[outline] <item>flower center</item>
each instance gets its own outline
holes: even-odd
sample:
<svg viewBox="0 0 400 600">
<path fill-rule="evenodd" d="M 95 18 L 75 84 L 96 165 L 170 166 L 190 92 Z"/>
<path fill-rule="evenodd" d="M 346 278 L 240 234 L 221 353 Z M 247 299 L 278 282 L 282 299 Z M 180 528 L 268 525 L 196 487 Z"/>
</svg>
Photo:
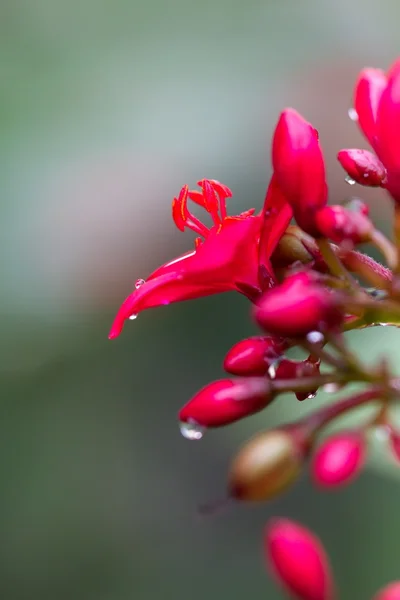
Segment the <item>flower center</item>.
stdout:
<svg viewBox="0 0 400 600">
<path fill-rule="evenodd" d="M 203 224 L 188 208 L 188 199 L 202 207 L 211 217 L 214 225 L 219 226 L 227 216 L 226 207 L 226 199 L 232 196 L 231 190 L 223 184 L 215 180 L 204 179 L 198 182 L 202 191 L 194 190 L 189 190 L 187 185 L 183 186 L 179 194 L 178 198 L 174 198 L 172 204 L 172 216 L 176 226 L 182 232 L 186 227 L 204 238 L 209 234 L 210 228 Z M 201 243 L 201 239 L 196 238 L 196 247 Z"/>
</svg>

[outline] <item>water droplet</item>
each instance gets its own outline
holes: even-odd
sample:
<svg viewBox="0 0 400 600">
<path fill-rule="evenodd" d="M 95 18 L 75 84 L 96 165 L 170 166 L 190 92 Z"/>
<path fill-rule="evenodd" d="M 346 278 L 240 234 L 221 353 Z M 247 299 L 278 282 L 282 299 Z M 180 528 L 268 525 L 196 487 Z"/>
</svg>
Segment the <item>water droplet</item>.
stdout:
<svg viewBox="0 0 400 600">
<path fill-rule="evenodd" d="M 129 320 L 136 320 L 138 315 L 136 314 L 131 314 L 133 315 L 129 316 Z"/>
<path fill-rule="evenodd" d="M 135 284 L 135 288 L 138 289 L 145 283 L 145 280 L 140 278 L 136 280 Z"/>
<path fill-rule="evenodd" d="M 313 399 L 317 396 L 317 392 L 313 392 L 309 394 L 308 394 L 306 399 Z"/>
<path fill-rule="evenodd" d="M 382 327 L 390 326 L 390 324 L 388 323 L 380 323 L 382 322 L 375 324 Z"/>
<path fill-rule="evenodd" d="M 355 122 L 358 121 L 359 117 L 357 112 L 355 108 L 350 108 L 348 111 L 348 115 L 351 120 Z"/>
<path fill-rule="evenodd" d="M 322 389 L 325 393 L 335 393 L 339 391 L 341 386 L 335 383 L 328 383 L 323 386 Z"/>
<path fill-rule="evenodd" d="M 267 371 L 267 375 L 268 375 L 270 379 L 275 379 L 279 365 L 282 359 L 280 358 L 277 359 L 271 363 Z"/>
<path fill-rule="evenodd" d="M 356 181 L 348 175 L 345 178 L 346 183 L 350 185 L 351 185 L 351 186 L 356 184 Z"/>
<path fill-rule="evenodd" d="M 204 434 L 205 428 L 193 422 L 181 422 L 179 426 L 182 436 L 189 440 L 200 440 Z"/>
<path fill-rule="evenodd" d="M 317 331 L 311 331 L 306 337 L 307 341 L 314 344 L 321 343 L 325 342 L 324 341 L 324 337 L 322 333 Z"/>
</svg>

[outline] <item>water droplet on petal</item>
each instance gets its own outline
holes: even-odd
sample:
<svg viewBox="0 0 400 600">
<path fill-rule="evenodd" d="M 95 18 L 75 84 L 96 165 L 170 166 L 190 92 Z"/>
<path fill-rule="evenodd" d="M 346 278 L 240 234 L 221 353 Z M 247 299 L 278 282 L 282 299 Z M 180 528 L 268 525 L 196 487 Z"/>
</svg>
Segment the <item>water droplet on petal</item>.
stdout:
<svg viewBox="0 0 400 600">
<path fill-rule="evenodd" d="M 390 324 L 388 323 L 380 323 L 382 322 L 375 324 L 382 327 L 390 326 Z"/>
<path fill-rule="evenodd" d="M 317 396 L 317 392 L 310 392 L 312 393 L 308 394 L 306 399 L 313 399 Z"/>
<path fill-rule="evenodd" d="M 345 178 L 346 183 L 350 185 L 351 185 L 351 186 L 356 184 L 356 181 L 348 175 Z"/>
<path fill-rule="evenodd" d="M 307 341 L 314 344 L 319 343 L 323 343 L 324 341 L 324 336 L 321 332 L 315 331 L 311 331 L 306 337 Z"/>
<path fill-rule="evenodd" d="M 357 112 L 355 108 L 350 108 L 348 111 L 348 115 L 351 120 L 355 122 L 358 121 L 359 117 Z"/>
<path fill-rule="evenodd" d="M 129 316 L 129 320 L 133 320 L 137 319 L 138 314 L 137 316 L 137 314 L 133 314 Z"/>
<path fill-rule="evenodd" d="M 205 428 L 193 422 L 181 422 L 179 425 L 182 436 L 189 440 L 200 440 L 204 434 Z"/>
<path fill-rule="evenodd" d="M 268 375 L 270 379 L 275 379 L 279 365 L 282 359 L 279 356 L 279 358 L 272 362 L 269 367 L 267 371 L 267 375 Z"/>
<path fill-rule="evenodd" d="M 322 389 L 325 393 L 335 393 L 339 391 L 341 387 L 341 386 L 335 383 L 328 383 L 323 386 Z"/>
<path fill-rule="evenodd" d="M 145 283 L 145 280 L 140 278 L 136 280 L 135 284 L 135 288 L 138 289 Z"/>
</svg>

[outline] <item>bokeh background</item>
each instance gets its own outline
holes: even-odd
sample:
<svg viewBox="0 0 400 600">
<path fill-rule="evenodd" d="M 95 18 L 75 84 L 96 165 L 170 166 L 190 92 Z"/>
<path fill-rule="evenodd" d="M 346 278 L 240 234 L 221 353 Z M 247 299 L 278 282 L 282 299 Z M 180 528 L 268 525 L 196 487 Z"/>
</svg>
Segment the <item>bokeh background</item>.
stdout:
<svg viewBox="0 0 400 600">
<path fill-rule="evenodd" d="M 270 173 L 269 140 L 280 109 L 289 104 L 299 109 L 319 129 L 328 164 L 331 198 L 336 202 L 361 191 L 348 187 L 334 157 L 339 147 L 365 145 L 347 115 L 357 70 L 366 65 L 387 67 L 399 52 L 398 2 L 291 0 L 203 1 L 71 0 L 7 0 L 0 5 L 0 176 L 1 182 L 0 259 L 3 270 L 0 300 L 1 337 L 0 470 L 0 594 L 3 599 L 114 600 L 197 599 L 283 598 L 265 573 L 261 556 L 262 529 L 269 516 L 286 515 L 301 521 L 316 531 L 328 548 L 344 600 L 367 598 L 388 579 L 400 578 L 399 480 L 396 466 L 378 449 L 362 479 L 341 493 L 323 494 L 314 490 L 306 477 L 284 498 L 256 508 L 235 507 L 207 519 L 197 517 L 197 504 L 223 496 L 227 466 L 238 445 L 256 431 L 331 400 L 322 393 L 306 407 L 287 397 L 268 412 L 225 430 L 209 433 L 198 444 L 180 437 L 175 412 L 200 386 L 222 375 L 221 362 L 230 345 L 255 331 L 246 299 L 233 295 L 218 296 L 141 314 L 113 343 L 106 339 L 113 314 L 138 277 L 144 277 L 161 263 L 192 246 L 193 239 L 176 231 L 170 217 L 170 201 L 184 182 L 193 185 L 202 177 L 218 178 L 232 188 L 231 213 L 261 205 Z M 354 333 L 350 341 L 368 361 L 387 351 L 395 368 L 399 353 L 399 332 L 388 328 Z M 391 210 L 386 197 L 363 192 L 380 226 L 390 228 Z"/>
</svg>

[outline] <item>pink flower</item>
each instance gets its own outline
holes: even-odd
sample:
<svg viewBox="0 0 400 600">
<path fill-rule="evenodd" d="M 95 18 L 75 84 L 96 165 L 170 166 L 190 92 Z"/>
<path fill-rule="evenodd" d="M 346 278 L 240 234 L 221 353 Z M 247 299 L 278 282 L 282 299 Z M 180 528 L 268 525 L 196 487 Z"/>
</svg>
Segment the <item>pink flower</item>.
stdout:
<svg viewBox="0 0 400 600">
<path fill-rule="evenodd" d="M 314 213 L 326 205 L 327 199 L 327 189 L 324 160 L 318 137 L 318 132 L 298 112 L 291 108 L 287 108 L 281 114 L 274 133 L 272 148 L 272 158 L 274 171 L 279 187 L 293 210 L 296 221 L 303 230 L 312 235 L 318 235 L 314 226 Z"/>
<path fill-rule="evenodd" d="M 390 583 L 382 589 L 374 596 L 373 600 L 400 600 L 400 581 L 396 581 L 391 583 Z"/>
<path fill-rule="evenodd" d="M 387 73 L 377 69 L 364 69 L 360 74 L 356 84 L 354 97 L 359 126 L 380 160 L 387 172 L 387 181 L 384 185 L 396 202 L 400 202 L 400 150 L 397 133 L 400 127 L 400 58 L 391 67 Z"/>
<path fill-rule="evenodd" d="M 145 280 L 138 280 L 136 288 L 126 299 L 120 307 L 110 331 L 109 338 L 115 338 L 120 334 L 126 319 L 133 318 L 140 312 L 149 308 L 233 290 L 237 291 L 245 295 L 253 301 L 264 291 L 275 283 L 275 277 L 270 262 L 270 258 L 291 219 L 292 212 L 273 177 L 270 183 L 262 211 L 258 215 L 251 209 L 236 216 L 227 216 L 226 199 L 232 195 L 230 189 L 217 181 L 204 179 L 199 182 L 202 191 L 190 191 L 187 185 L 183 187 L 178 197 L 173 200 L 172 215 L 176 226 L 182 231 L 187 227 L 197 234 L 194 249 L 160 267 Z M 213 223 L 211 227 L 204 225 L 190 210 L 188 206 L 189 199 L 197 204 L 211 216 Z"/>
<path fill-rule="evenodd" d="M 313 479 L 317 486 L 328 488 L 337 487 L 349 483 L 357 477 L 361 471 L 364 465 L 366 457 L 366 447 L 365 438 L 362 432 L 352 431 L 350 432 L 341 432 L 334 435 L 325 440 L 321 446 L 317 449 L 314 455 L 311 467 L 311 473 Z"/>
<path fill-rule="evenodd" d="M 295 598 L 299 600 L 333 600 L 333 581 L 329 562 L 325 552 L 319 540 L 303 526 L 287 519 L 276 519 L 268 523 L 265 532 L 264 544 L 267 561 L 277 579 L 286 590 Z"/>
</svg>

